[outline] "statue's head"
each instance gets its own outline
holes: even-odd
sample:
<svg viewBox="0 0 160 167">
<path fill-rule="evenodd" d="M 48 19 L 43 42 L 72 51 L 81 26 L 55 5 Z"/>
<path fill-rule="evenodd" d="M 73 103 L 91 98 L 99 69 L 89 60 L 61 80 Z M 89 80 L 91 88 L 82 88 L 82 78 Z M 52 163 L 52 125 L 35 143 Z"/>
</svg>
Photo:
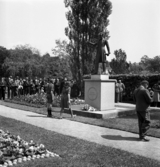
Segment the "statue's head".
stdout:
<svg viewBox="0 0 160 167">
<path fill-rule="evenodd" d="M 103 39 L 103 33 L 102 32 L 98 34 L 99 39 Z"/>
<path fill-rule="evenodd" d="M 101 39 L 108 40 L 110 38 L 109 33 L 107 30 L 105 31 L 103 31 L 98 34 L 100 40 Z"/>
</svg>

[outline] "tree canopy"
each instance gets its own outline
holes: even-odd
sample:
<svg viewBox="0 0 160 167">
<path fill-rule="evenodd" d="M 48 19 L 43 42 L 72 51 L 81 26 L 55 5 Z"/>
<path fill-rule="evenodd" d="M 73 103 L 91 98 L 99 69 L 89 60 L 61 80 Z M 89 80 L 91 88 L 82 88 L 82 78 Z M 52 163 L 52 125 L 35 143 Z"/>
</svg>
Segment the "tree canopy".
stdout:
<svg viewBox="0 0 160 167">
<path fill-rule="evenodd" d="M 81 81 L 84 74 L 88 74 L 92 72 L 94 70 L 95 50 L 96 49 L 92 48 L 88 45 L 87 46 L 87 41 L 94 39 L 96 40 L 98 37 L 99 33 L 103 33 L 104 36 L 108 38 L 109 36 L 109 32 L 107 31 L 107 27 L 109 23 L 109 22 L 108 18 L 112 11 L 112 5 L 110 1 L 108 0 L 72 0 L 74 1 L 68 0 L 64 1 L 66 8 L 68 8 L 68 12 L 66 13 L 66 17 L 68 21 L 68 27 L 65 28 L 65 32 L 69 39 L 69 51 L 71 62 L 71 66 L 72 72 L 74 76 L 75 77 Z"/>
<path fill-rule="evenodd" d="M 10 75 L 23 77 L 27 76 L 32 77 L 38 76 L 39 77 L 50 77 L 48 76 L 75 78 L 73 79 L 78 80 L 80 85 L 84 74 L 91 74 L 94 70 L 94 64 L 96 52 L 95 48 L 88 45 L 88 41 L 95 41 L 98 39 L 98 35 L 101 34 L 108 39 L 109 37 L 109 32 L 106 27 L 109 25 L 109 21 L 108 17 L 112 12 L 112 3 L 108 0 L 64 0 L 64 5 L 68 10 L 66 13 L 66 18 L 68 21 L 68 25 L 64 31 L 70 42 L 63 40 L 58 39 L 55 41 L 56 45 L 52 50 L 53 56 L 47 53 L 42 56 L 38 50 L 28 45 L 19 45 L 12 49 L 8 50 L 2 46 L 0 46 L 0 76 L 8 76 Z M 153 58 L 149 58 L 147 55 L 144 55 L 139 63 L 135 63 L 127 62 L 127 54 L 124 50 L 120 49 L 114 51 L 115 58 L 111 60 L 110 64 L 113 74 L 129 74 L 152 73 L 160 73 L 160 56 L 158 55 Z"/>
<path fill-rule="evenodd" d="M 112 59 L 110 63 L 110 65 L 112 69 L 115 74 L 121 74 L 128 73 L 129 67 L 129 63 L 127 61 L 127 54 L 121 49 L 117 50 L 114 51 L 115 58 Z"/>
<path fill-rule="evenodd" d="M 1 60 L 0 66 L 5 73 L 1 74 L 1 76 L 7 76 L 12 75 L 13 77 L 18 76 L 23 78 L 27 76 L 31 78 L 34 78 L 35 76 L 40 77 L 62 77 L 66 76 L 71 78 L 72 76 L 70 70 L 68 56 L 67 52 L 63 54 L 62 55 L 63 48 L 64 50 L 67 45 L 68 44 L 64 45 L 65 41 L 58 41 L 54 50 L 55 52 L 57 48 L 57 53 L 55 53 L 55 56 L 51 57 L 48 53 L 42 56 L 40 54 L 38 50 L 28 45 L 21 45 L 17 46 L 13 49 L 7 50 L 3 48 L 2 51 L 0 50 L 1 57 L 2 61 Z"/>
</svg>

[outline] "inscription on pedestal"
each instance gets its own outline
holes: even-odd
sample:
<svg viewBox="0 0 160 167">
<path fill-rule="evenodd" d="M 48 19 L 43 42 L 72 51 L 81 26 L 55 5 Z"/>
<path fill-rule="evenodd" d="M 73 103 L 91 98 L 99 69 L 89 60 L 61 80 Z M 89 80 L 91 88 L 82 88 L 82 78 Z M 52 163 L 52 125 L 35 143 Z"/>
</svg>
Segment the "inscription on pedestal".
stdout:
<svg viewBox="0 0 160 167">
<path fill-rule="evenodd" d="M 88 98 L 93 101 L 94 100 L 96 100 L 98 94 L 95 88 L 94 87 L 90 87 L 92 88 L 89 88 L 88 93 Z"/>
</svg>

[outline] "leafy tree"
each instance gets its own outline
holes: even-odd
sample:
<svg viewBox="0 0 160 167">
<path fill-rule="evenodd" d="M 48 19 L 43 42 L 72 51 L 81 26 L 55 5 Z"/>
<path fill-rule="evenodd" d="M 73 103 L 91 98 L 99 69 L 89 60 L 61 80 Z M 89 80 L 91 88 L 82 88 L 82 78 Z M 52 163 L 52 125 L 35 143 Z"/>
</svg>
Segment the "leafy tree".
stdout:
<svg viewBox="0 0 160 167">
<path fill-rule="evenodd" d="M 33 48 L 28 45 L 19 45 L 14 49 L 10 50 L 10 54 L 5 60 L 3 65 L 6 69 L 9 74 L 14 76 L 19 75 L 17 76 L 23 77 L 27 76 L 32 77 L 38 74 L 39 77 L 41 69 L 40 64 L 40 58 L 39 51 L 34 48 Z"/>
<path fill-rule="evenodd" d="M 74 72 L 73 76 L 80 82 L 81 82 L 82 76 L 85 74 L 91 73 L 93 69 L 94 65 L 95 52 L 94 48 L 90 48 L 87 44 L 86 42 L 92 39 L 97 39 L 99 33 L 103 33 L 106 38 L 109 34 L 107 30 L 107 27 L 109 23 L 108 17 L 111 13 L 112 6 L 110 1 L 108 0 L 100 0 L 102 1 L 96 0 L 65 0 L 65 5 L 68 9 L 68 12 L 66 13 L 66 17 L 68 21 L 68 27 L 65 28 L 65 32 L 68 37 L 70 41 L 69 46 L 69 52 L 71 60 L 72 65 L 71 63 L 72 72 Z"/>
<path fill-rule="evenodd" d="M 160 71 L 160 56 L 155 56 L 154 58 L 150 58 L 146 55 L 145 55 L 141 58 L 141 62 L 140 63 L 143 69 L 143 70 L 147 71 L 151 73 L 159 73 Z"/>
<path fill-rule="evenodd" d="M 49 72 L 50 74 L 49 70 L 50 72 L 49 67 L 50 60 L 51 58 L 49 53 L 46 53 L 46 54 L 42 56 L 40 64 L 42 65 L 41 71 L 42 75 L 43 76 L 47 78 L 49 77 Z"/>
<path fill-rule="evenodd" d="M 0 47 L 0 76 L 4 76 L 6 74 L 6 70 L 3 66 L 3 64 L 6 58 L 9 57 L 9 51 L 5 48 L 1 46 Z"/>
<path fill-rule="evenodd" d="M 110 65 L 112 69 L 115 74 L 124 74 L 129 72 L 129 64 L 126 60 L 127 58 L 127 54 L 121 49 L 117 50 L 114 51 L 115 58 L 112 59 L 110 63 Z"/>
<path fill-rule="evenodd" d="M 63 58 L 67 56 L 68 56 L 67 48 L 68 44 L 66 40 L 62 40 L 58 39 L 55 41 L 56 45 L 54 49 L 52 49 L 52 54 L 53 52 L 54 56 L 58 56 L 59 58 Z"/>
<path fill-rule="evenodd" d="M 129 73 L 132 74 L 140 74 L 143 70 L 142 65 L 141 67 L 140 63 L 129 63 Z"/>
<path fill-rule="evenodd" d="M 56 45 L 54 49 L 52 49 L 52 53 L 56 56 L 51 58 L 55 60 L 51 61 L 54 62 L 54 66 L 52 66 L 52 71 L 56 76 L 72 78 L 71 70 L 70 65 L 71 61 L 70 63 L 69 45 L 66 40 L 61 40 L 59 39 L 55 41 L 56 43 Z"/>
</svg>

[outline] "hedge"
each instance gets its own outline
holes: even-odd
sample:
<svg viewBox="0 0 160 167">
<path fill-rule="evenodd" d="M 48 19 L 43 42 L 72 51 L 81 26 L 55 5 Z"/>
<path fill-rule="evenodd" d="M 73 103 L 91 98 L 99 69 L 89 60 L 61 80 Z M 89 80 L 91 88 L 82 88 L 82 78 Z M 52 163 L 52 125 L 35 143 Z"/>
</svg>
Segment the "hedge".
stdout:
<svg viewBox="0 0 160 167">
<path fill-rule="evenodd" d="M 118 82 L 119 78 L 124 84 L 126 88 L 125 90 L 124 101 L 133 101 L 133 93 L 136 87 L 138 87 L 141 81 L 143 80 L 147 80 L 149 83 L 149 87 L 152 88 L 154 84 L 158 82 L 160 79 L 160 74 L 145 75 L 129 74 L 122 74 L 120 75 L 111 75 L 110 74 L 109 79 L 116 79 Z M 90 79 L 91 76 L 90 75 L 86 75 L 82 78 L 85 79 Z"/>
</svg>

